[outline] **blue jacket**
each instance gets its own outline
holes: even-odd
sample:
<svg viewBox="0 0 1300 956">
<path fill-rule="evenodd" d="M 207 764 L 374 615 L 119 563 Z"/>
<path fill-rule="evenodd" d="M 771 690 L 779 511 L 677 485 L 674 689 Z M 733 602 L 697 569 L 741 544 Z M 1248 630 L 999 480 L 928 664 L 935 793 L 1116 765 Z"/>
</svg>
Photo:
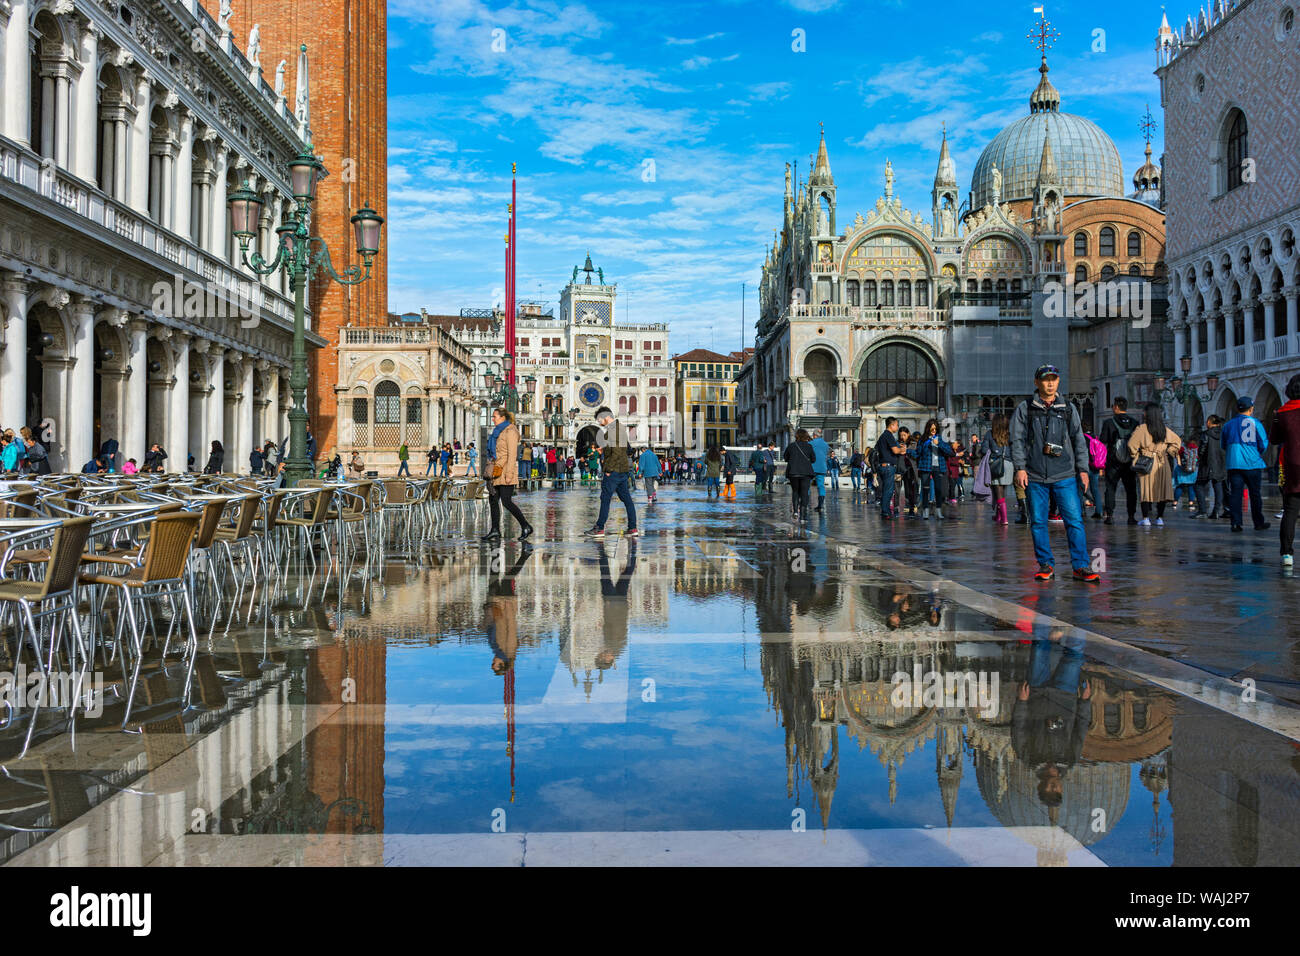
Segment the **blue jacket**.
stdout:
<svg viewBox="0 0 1300 956">
<path fill-rule="evenodd" d="M 829 454 L 829 445 L 822 437 L 813 438 L 810 444 L 814 453 L 813 470 L 815 475 L 819 474 L 823 475 L 827 473 L 827 465 Z"/>
<path fill-rule="evenodd" d="M 923 472 L 938 471 L 942 473 L 947 472 L 947 458 L 954 454 L 953 449 L 941 436 L 936 435 L 919 443 L 917 451 L 918 471 Z M 933 465 L 931 459 L 930 448 L 931 442 L 939 449 L 939 460 L 937 465 Z"/>
<path fill-rule="evenodd" d="M 1225 453 L 1227 470 L 1244 470 L 1261 469 L 1266 466 L 1262 456 L 1269 444 L 1263 425 L 1257 418 L 1244 414 L 1239 414 L 1224 425 L 1221 437 L 1221 443 Z"/>
<path fill-rule="evenodd" d="M 638 463 L 641 475 L 648 477 L 659 477 L 662 473 L 658 456 L 652 450 L 648 448 L 641 453 Z"/>
</svg>

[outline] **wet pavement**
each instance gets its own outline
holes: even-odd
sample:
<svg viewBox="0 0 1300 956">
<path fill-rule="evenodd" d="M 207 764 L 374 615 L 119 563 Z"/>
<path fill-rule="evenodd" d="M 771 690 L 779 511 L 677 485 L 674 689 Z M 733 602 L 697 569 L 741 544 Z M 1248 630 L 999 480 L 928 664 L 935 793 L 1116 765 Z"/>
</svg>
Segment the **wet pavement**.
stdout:
<svg viewBox="0 0 1300 956">
<path fill-rule="evenodd" d="M 480 544 L 481 525 L 465 522 L 410 553 L 362 554 L 345 570 L 295 568 L 209 615 L 195 680 L 203 710 L 181 714 L 168 707 L 184 669 L 157 667 L 143 684 L 147 709 L 127 734 L 112 706 L 70 735 L 49 731 L 19 760 L 12 730 L 0 730 L 0 857 L 12 865 L 430 864 L 1261 865 L 1294 863 L 1300 842 L 1300 662 L 1295 580 L 1278 567 L 1276 529 L 1253 535 L 1171 513 L 1163 530 L 1089 524 L 1089 544 L 1107 567 L 1101 585 L 1035 582 L 1027 529 L 992 526 L 982 505 L 963 504 L 959 522 L 881 521 L 843 485 L 806 529 L 790 522 L 786 496 L 707 501 L 701 488 L 669 486 L 648 511 L 640 494 L 642 538 L 625 538 L 617 502 L 605 541 L 582 538 L 597 509 L 593 491 L 535 492 L 519 499 L 539 531 L 532 546 Z M 1064 532 L 1052 532 L 1065 567 Z"/>
</svg>

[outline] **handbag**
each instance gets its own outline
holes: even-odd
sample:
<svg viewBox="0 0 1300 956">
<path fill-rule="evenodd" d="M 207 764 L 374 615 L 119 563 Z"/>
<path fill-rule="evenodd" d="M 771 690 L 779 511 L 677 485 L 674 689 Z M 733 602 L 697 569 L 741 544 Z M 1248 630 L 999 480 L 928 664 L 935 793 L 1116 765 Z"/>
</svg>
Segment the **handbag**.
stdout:
<svg viewBox="0 0 1300 956">
<path fill-rule="evenodd" d="M 1154 467 L 1154 458 L 1147 455 L 1139 455 L 1134 461 L 1132 465 L 1133 471 L 1140 475 L 1145 475 L 1150 473 Z"/>
</svg>

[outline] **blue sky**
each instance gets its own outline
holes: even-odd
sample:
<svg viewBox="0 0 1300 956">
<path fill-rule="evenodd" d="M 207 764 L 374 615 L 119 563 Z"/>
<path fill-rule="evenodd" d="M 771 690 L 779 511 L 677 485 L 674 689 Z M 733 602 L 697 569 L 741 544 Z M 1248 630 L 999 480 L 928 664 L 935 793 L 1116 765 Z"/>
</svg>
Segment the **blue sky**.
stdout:
<svg viewBox="0 0 1300 956">
<path fill-rule="evenodd" d="M 945 120 L 963 194 L 980 151 L 1003 126 L 1026 114 L 1037 78 L 1038 54 L 1026 35 L 1037 22 L 1032 3 L 904 2 L 898 0 L 718 0 L 652 4 L 550 0 L 389 0 L 389 308 L 451 313 L 500 301 L 511 161 L 519 163 L 519 296 L 552 303 L 589 248 L 632 321 L 669 321 L 673 352 L 700 346 L 728 350 L 741 345 L 741 282 L 748 282 L 745 341 L 752 344 L 757 282 L 766 245 L 781 222 L 784 163 L 797 159 L 805 179 L 822 121 L 838 190 L 837 223 L 841 229 L 882 194 L 885 158 L 892 159 L 902 203 L 930 220 L 930 192 Z M 1163 126 L 1152 46 L 1162 11 L 1157 3 L 1101 1 L 1047 6 L 1047 15 L 1061 35 L 1048 57 L 1064 110 L 1089 117 L 1110 134 L 1120 151 L 1127 183 L 1143 158 L 1140 118 L 1148 102 L 1158 123 L 1153 145 L 1158 160 Z M 1170 22 L 1181 23 L 1188 10 L 1170 7 Z M 795 52 L 796 30 L 803 32 L 805 51 Z"/>
</svg>

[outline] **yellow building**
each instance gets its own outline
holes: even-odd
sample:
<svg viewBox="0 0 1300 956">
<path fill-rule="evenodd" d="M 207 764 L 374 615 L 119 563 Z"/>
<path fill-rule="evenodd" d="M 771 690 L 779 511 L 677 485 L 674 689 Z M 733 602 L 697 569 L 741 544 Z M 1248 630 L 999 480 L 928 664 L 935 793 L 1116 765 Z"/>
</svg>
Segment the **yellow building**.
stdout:
<svg viewBox="0 0 1300 956">
<path fill-rule="evenodd" d="M 701 347 L 673 357 L 676 385 L 676 406 L 681 415 L 683 427 L 679 440 L 694 455 L 715 444 L 725 446 L 734 444 L 737 434 L 737 410 L 735 378 L 751 349 L 724 355 Z M 698 441 L 692 443 L 684 440 L 698 428 Z"/>
</svg>

